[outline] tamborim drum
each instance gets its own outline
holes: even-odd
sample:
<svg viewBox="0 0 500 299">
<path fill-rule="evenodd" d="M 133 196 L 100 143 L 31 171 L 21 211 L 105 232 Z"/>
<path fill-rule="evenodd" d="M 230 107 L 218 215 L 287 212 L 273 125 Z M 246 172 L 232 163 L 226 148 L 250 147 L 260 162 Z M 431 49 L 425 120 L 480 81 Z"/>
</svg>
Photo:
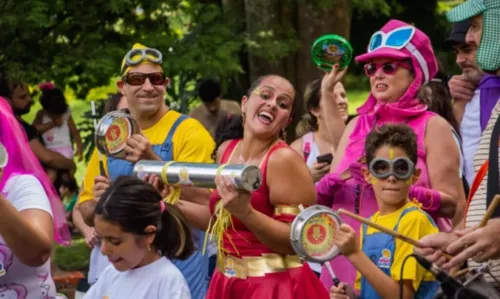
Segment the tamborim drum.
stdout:
<svg viewBox="0 0 500 299">
<path fill-rule="evenodd" d="M 315 205 L 305 209 L 298 214 L 291 225 L 290 237 L 292 246 L 295 252 L 302 258 L 310 261 L 322 263 L 332 260 L 339 252 L 338 248 L 334 244 L 333 240 L 338 228 L 342 222 L 340 216 L 330 208 L 319 205 Z"/>
<path fill-rule="evenodd" d="M 5 168 L 8 162 L 8 154 L 6 149 L 2 143 L 0 143 L 0 168 Z"/>
<path fill-rule="evenodd" d="M 333 66 L 338 63 L 340 69 L 344 69 L 348 66 L 352 59 L 353 54 L 353 50 L 350 44 L 346 39 L 341 36 L 333 34 L 328 34 L 323 36 L 322 36 L 315 41 L 311 49 L 311 55 L 312 59 L 316 66 L 325 71 L 330 72 Z"/>
<path fill-rule="evenodd" d="M 95 139 L 97 148 L 102 154 L 116 158 L 121 159 L 125 158 L 126 154 L 124 151 L 127 139 L 134 134 L 139 133 L 140 131 L 138 124 L 129 114 L 121 111 L 112 111 L 107 114 L 100 120 L 95 129 Z"/>
</svg>

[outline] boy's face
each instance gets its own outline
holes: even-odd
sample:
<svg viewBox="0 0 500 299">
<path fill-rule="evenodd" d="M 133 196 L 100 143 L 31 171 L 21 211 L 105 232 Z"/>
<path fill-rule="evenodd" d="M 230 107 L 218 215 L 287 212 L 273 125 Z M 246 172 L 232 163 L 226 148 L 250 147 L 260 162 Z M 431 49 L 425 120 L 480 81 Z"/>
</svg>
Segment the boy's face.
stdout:
<svg viewBox="0 0 500 299">
<path fill-rule="evenodd" d="M 378 201 L 389 206 L 398 205 L 407 200 L 410 186 L 417 180 L 420 173 L 420 169 L 415 170 L 405 179 L 397 178 L 394 173 L 385 178 L 380 178 L 381 174 L 391 170 L 389 164 L 379 163 L 374 167 L 378 174 L 376 177 L 372 172 L 372 168 L 370 172 L 367 168 L 363 168 L 363 173 L 367 181 L 372 184 L 375 195 Z M 385 145 L 378 149 L 375 153 L 373 161 L 380 158 L 383 160 L 393 161 L 399 158 L 404 158 L 409 159 L 405 151 L 398 147 L 392 147 Z M 405 170 L 412 171 L 411 165 L 406 164 L 405 159 L 399 159 L 397 163 L 393 165 L 392 170 L 398 173 L 405 173 Z"/>
</svg>

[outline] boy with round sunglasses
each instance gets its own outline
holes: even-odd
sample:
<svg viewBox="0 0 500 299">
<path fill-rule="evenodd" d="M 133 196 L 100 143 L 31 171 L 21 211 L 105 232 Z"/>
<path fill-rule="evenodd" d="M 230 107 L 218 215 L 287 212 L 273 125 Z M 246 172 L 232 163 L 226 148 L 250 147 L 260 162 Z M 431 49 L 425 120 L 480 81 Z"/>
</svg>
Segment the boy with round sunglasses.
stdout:
<svg viewBox="0 0 500 299">
<path fill-rule="evenodd" d="M 85 173 L 83 187 L 78 200 L 78 207 L 87 225 L 94 226 L 93 222 L 95 207 L 101 196 L 119 176 L 132 176 L 134 164 L 140 160 L 152 160 L 209 163 L 213 162 L 211 156 L 215 144 L 207 130 L 196 120 L 172 110 L 167 107 L 164 99 L 169 80 L 165 75 L 162 67 L 163 57 L 160 51 L 136 43 L 131 50 L 124 56 L 121 67 L 121 80 L 116 83 L 121 93 L 126 97 L 129 111 L 131 115 L 137 122 L 141 130 L 139 134 L 132 135 L 126 142 L 124 150 L 127 155 L 124 160 L 108 157 L 102 157 L 106 176 L 102 176 L 100 172 L 97 150 L 93 153 Z M 173 262 L 179 269 L 188 283 L 192 298 L 204 298 L 207 290 L 208 262 L 208 257 L 201 255 L 201 249 L 204 238 L 204 232 L 193 229 L 193 233 L 197 249 L 187 260 L 174 260 Z M 99 245 L 94 247 L 91 257 L 89 280 L 91 284 L 95 283 L 103 269 L 108 265 L 109 261 L 103 260 Z M 182 186 L 180 199 L 198 202 L 208 201 L 210 190 Z M 159 183 L 158 177 L 151 177 L 148 181 L 157 187 Z"/>
<path fill-rule="evenodd" d="M 361 168 L 365 180 L 372 185 L 379 209 L 369 220 L 406 236 L 417 240 L 424 236 L 438 232 L 438 228 L 430 216 L 420 209 L 419 204 L 410 199 L 410 187 L 418 178 L 421 170 L 415 168 L 417 157 L 416 135 L 411 128 L 403 124 L 386 124 L 372 131 L 366 138 L 365 147 L 368 168 Z M 334 238 L 335 243 L 344 256 L 351 262 L 358 271 L 355 287 L 359 292 L 361 298 L 432 298 L 440 286 L 436 279 L 417 263 L 415 259 L 407 257 L 413 253 L 413 246 L 370 227 L 362 225 L 359 243 L 353 229 L 347 224 L 342 224 Z M 354 298 L 354 293 L 348 285 L 343 283 L 332 287 L 330 293 L 330 298 Z M 400 293 L 400 280 L 402 280 L 403 297 Z"/>
</svg>

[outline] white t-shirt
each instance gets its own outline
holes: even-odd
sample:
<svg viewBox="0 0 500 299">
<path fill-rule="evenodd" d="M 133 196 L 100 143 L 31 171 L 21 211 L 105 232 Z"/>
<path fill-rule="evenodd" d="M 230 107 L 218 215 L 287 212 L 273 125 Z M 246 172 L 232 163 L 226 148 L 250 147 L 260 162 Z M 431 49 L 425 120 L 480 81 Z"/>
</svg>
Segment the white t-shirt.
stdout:
<svg viewBox="0 0 500 299">
<path fill-rule="evenodd" d="M 43 265 L 39 267 L 30 267 L 23 264 L 16 258 L 6 245 L 0 235 L 0 299 L 16 299 L 20 298 L 27 299 L 55 298 L 56 292 L 50 271 L 50 259 Z M 30 209 L 37 209 L 45 211 L 52 215 L 49 201 L 45 192 L 40 182 L 33 175 L 18 175 L 9 178 L 2 191 L 6 196 L 7 200 L 19 211 Z"/>
<path fill-rule="evenodd" d="M 103 271 L 111 264 L 106 256 L 101 253 L 101 249 L 100 242 L 93 247 L 91 252 L 89 265 L 88 282 L 91 285 L 95 284 Z"/>
<path fill-rule="evenodd" d="M 464 154 L 465 170 L 465 175 L 469 185 L 472 185 L 475 173 L 474 168 L 474 157 L 479 145 L 482 133 L 480 123 L 480 90 L 476 89 L 472 98 L 466 105 L 462 120 L 460 126 L 460 132 L 462 139 L 462 146 Z"/>
<path fill-rule="evenodd" d="M 69 119 L 71 115 L 70 109 L 62 115 L 63 123 L 60 127 L 56 126 L 45 132 L 42 136 L 46 147 L 50 149 L 65 147 L 72 147 L 72 143 L 71 138 L 69 126 Z M 44 124 L 49 123 L 53 120 L 47 115 L 45 113 L 42 118 L 42 123 Z"/>
<path fill-rule="evenodd" d="M 101 274 L 96 284 L 92 286 L 83 299 L 120 299 L 124 298 L 145 299 L 190 299 L 191 297 L 189 289 L 185 280 L 178 268 L 164 256 L 156 261 L 143 267 L 123 272 L 116 270 L 113 265 L 109 265 Z"/>
</svg>

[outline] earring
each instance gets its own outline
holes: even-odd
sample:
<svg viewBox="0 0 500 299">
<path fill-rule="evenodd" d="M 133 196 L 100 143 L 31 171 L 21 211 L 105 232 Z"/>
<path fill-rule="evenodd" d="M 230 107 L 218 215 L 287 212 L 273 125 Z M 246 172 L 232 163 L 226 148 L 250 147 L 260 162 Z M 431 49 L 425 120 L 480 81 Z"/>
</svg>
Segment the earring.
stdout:
<svg viewBox="0 0 500 299">
<path fill-rule="evenodd" d="M 149 243 L 147 246 L 148 251 L 151 251 L 151 248 Z"/>
<path fill-rule="evenodd" d="M 281 133 L 281 137 L 285 142 L 287 138 L 287 134 L 286 129 L 282 129 Z"/>
</svg>

